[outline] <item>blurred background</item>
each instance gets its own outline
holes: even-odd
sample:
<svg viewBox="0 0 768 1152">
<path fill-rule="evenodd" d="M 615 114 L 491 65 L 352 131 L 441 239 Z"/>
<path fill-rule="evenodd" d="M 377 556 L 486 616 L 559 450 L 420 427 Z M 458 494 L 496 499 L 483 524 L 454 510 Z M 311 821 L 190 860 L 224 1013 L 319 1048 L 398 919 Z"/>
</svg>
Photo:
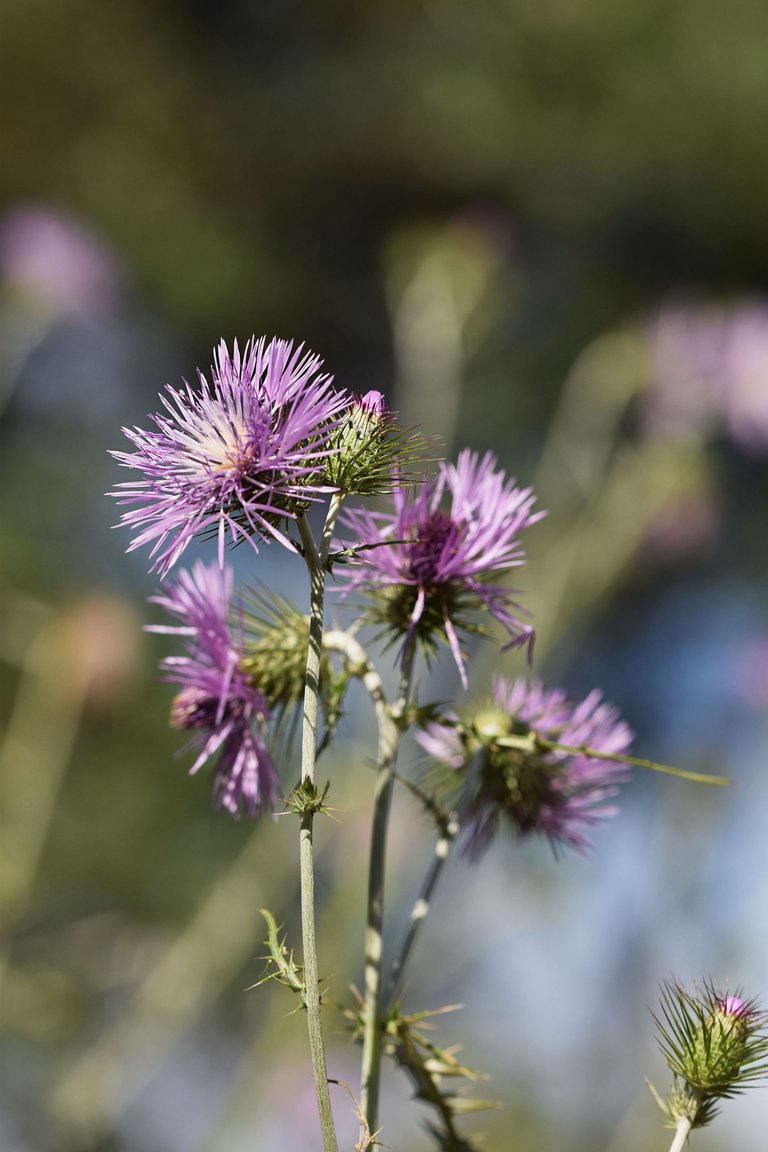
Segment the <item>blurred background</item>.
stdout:
<svg viewBox="0 0 768 1152">
<path fill-rule="evenodd" d="M 0 1030 L 0 1147 L 11 1152 L 299 1152 L 319 1146 L 303 1019 L 280 987 L 245 991 L 262 973 L 264 904 L 298 942 L 295 827 L 288 821 L 241 824 L 209 810 L 207 779 L 188 779 L 156 666 L 169 641 L 142 633 L 154 584 L 103 493 L 124 477 L 106 451 L 125 447 L 120 426 L 145 423 L 162 386 L 207 370 L 217 340 L 276 334 L 308 343 L 345 388 L 383 390 L 404 421 L 442 436 L 447 450 L 491 448 L 551 514 L 528 535 L 529 566 L 515 574 L 538 623 L 537 673 L 578 693 L 599 685 L 637 731 L 637 754 L 734 778 L 727 792 L 636 772 L 592 859 L 554 858 L 545 843 L 500 843 L 480 867 L 451 863 L 404 994 L 406 1010 L 465 1005 L 439 1022 L 434 1039 L 492 1077 L 479 1090 L 505 1106 L 463 1122 L 488 1151 L 647 1152 L 670 1145 L 642 1076 L 667 1087 L 649 1016 L 661 978 L 712 979 L 768 1003 L 766 710 L 768 706 L 768 135 L 768 8 L 757 0 L 611 1 L 315 0 L 0 0 Z M 318 832 L 321 967 L 335 1003 L 360 979 L 365 846 L 372 786 L 370 720 L 362 700 L 327 768 L 340 821 Z M 399 797 L 392 828 L 390 927 L 397 935 L 432 849 L 413 800 Z M 701 1152 L 763 1145 L 768 1095 L 758 1089 L 692 1141 Z M 383 1145 L 406 1152 L 431 1148 L 408 1082 L 387 1070 Z M 302 570 L 266 549 L 241 570 L 304 596 Z M 356 1089 L 358 1054 L 330 1011 L 331 1073 Z M 450 661 L 421 686 L 422 698 L 450 698 L 459 688 Z M 349 1098 L 335 1097 L 343 1147 L 352 1148 L 356 1128 Z M 476 656 L 475 691 L 486 690 L 499 650 Z M 521 656 L 500 661 L 509 673 L 524 670 Z"/>
</svg>

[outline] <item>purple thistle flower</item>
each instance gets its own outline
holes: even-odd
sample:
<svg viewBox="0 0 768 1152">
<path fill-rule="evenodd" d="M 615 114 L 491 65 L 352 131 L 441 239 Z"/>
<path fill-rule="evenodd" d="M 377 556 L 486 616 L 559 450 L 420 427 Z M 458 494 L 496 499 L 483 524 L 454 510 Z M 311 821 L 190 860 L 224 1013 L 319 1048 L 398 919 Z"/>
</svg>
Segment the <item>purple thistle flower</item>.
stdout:
<svg viewBox="0 0 768 1152">
<path fill-rule="evenodd" d="M 746 300 L 729 313 L 725 327 L 723 361 L 723 412 L 726 426 L 734 441 L 742 448 L 752 451 L 765 451 L 768 446 L 768 303 L 764 300 Z"/>
<path fill-rule="evenodd" d="M 254 687 L 243 670 L 243 640 L 232 627 L 232 570 L 196 562 L 191 573 L 183 570 L 165 593 L 151 599 L 179 620 L 179 626 L 149 625 L 149 631 L 181 635 L 187 639 L 187 655 L 164 659 L 162 666 L 168 680 L 182 686 L 171 707 L 171 725 L 195 731 L 190 746 L 200 750 L 191 773 L 218 754 L 213 779 L 213 803 L 236 816 L 242 811 L 254 818 L 263 806 L 273 807 L 278 794 L 279 778 L 263 740 L 263 729 L 271 714 L 264 695 Z"/>
<path fill-rule="evenodd" d="M 196 534 L 218 533 L 220 567 L 227 536 L 232 543 L 247 538 L 256 549 L 256 539 L 273 537 L 289 548 L 295 547 L 280 529 L 285 519 L 298 517 L 328 486 L 321 477 L 329 450 L 328 441 L 340 412 L 349 404 L 347 396 L 332 389 L 332 378 L 319 372 L 321 359 L 287 341 L 250 340 L 242 356 L 236 341 L 231 357 L 223 340 L 215 352 L 211 386 L 199 371 L 199 389 L 167 387 L 167 395 L 161 397 L 165 412 L 150 417 L 158 430 L 122 429 L 138 451 L 112 453 L 122 465 L 143 472 L 144 478 L 119 484 L 113 494 L 121 504 L 137 505 L 122 516 L 122 523 L 138 531 L 128 551 L 150 543 L 158 573 L 166 575 Z"/>
<path fill-rule="evenodd" d="M 465 687 L 466 672 L 457 629 L 482 631 L 471 617 L 479 607 L 488 610 L 508 632 L 511 647 L 532 643 L 534 631 L 514 614 L 520 610 L 510 589 L 486 582 L 495 573 L 501 573 L 525 562 L 518 534 L 545 514 L 531 512 L 534 498 L 531 489 L 520 489 L 500 471 L 491 452 L 483 457 L 464 449 L 455 466 L 441 461 L 437 477 L 411 489 L 394 486 L 392 512 L 379 513 L 364 509 L 348 510 L 343 521 L 356 537 L 346 546 L 355 553 L 361 566 L 351 574 L 348 588 L 366 591 L 371 606 L 368 614 L 391 634 L 403 637 L 403 652 L 415 637 L 430 655 L 440 638 L 449 644 Z"/>
<path fill-rule="evenodd" d="M 647 425 L 656 431 L 683 436 L 715 435 L 720 421 L 736 443 L 745 450 L 764 450 L 768 441 L 768 305 L 765 300 L 747 298 L 729 307 L 715 304 L 680 303 L 663 306 L 648 326 L 652 373 L 642 410 Z"/>
<path fill-rule="evenodd" d="M 467 853 L 476 859 L 488 848 L 503 814 L 520 837 L 536 832 L 544 833 L 555 847 L 562 842 L 584 851 L 592 846 L 584 831 L 616 813 L 616 808 L 605 803 L 628 776 L 628 766 L 579 754 L 545 750 L 537 745 L 536 738 L 573 747 L 586 747 L 597 753 L 622 754 L 628 751 L 633 735 L 614 709 L 601 700 L 600 691 L 592 691 L 582 702 L 570 702 L 561 689 L 545 689 L 539 681 L 494 679 L 492 705 L 479 708 L 466 723 L 447 716 L 448 723 L 431 722 L 416 738 L 429 755 L 458 771 L 466 771 L 465 794 L 460 806 L 462 821 L 468 828 Z"/>
</svg>

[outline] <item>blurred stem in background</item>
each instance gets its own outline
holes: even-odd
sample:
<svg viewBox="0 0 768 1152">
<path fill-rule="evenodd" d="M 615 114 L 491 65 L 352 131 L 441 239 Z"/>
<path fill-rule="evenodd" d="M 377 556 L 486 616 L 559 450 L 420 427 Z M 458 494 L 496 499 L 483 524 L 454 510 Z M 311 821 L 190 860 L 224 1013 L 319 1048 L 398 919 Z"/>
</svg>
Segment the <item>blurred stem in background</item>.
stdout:
<svg viewBox="0 0 768 1152">
<path fill-rule="evenodd" d="M 32 892 L 62 783 L 75 746 L 83 705 L 89 686 L 89 675 L 78 675 L 77 665 L 67 648 L 65 622 L 42 606 L 24 600 L 20 608 L 29 610 L 34 632 L 21 654 L 21 668 L 14 702 L 0 748 L 0 916 L 5 944 L 0 952 L 0 1002 L 9 973 L 13 934 L 21 920 Z M 2 652 L 3 658 L 15 655 L 11 652 Z"/>
<path fill-rule="evenodd" d="M 662 512 L 678 497 L 700 489 L 706 470 L 701 443 L 649 436 L 628 440 L 622 437 L 622 426 L 647 377 L 647 350 L 639 333 L 631 330 L 598 338 L 579 358 L 567 378 L 549 427 L 532 483 L 547 514 L 528 550 L 524 585 L 530 590 L 536 633 L 535 658 L 540 667 L 556 641 L 571 644 L 582 636 L 598 607 L 630 567 Z M 478 664 L 503 668 L 512 659 L 485 647 L 478 657 Z"/>
<path fill-rule="evenodd" d="M 492 231 L 470 221 L 457 218 L 437 227 L 402 229 L 393 236 L 384 253 L 386 295 L 390 312 L 395 363 L 394 409 L 398 411 L 400 426 L 416 426 L 435 437 L 439 451 L 448 451 L 453 442 L 460 409 L 466 359 L 479 344 L 494 320 L 493 291 L 506 256 Z"/>
</svg>

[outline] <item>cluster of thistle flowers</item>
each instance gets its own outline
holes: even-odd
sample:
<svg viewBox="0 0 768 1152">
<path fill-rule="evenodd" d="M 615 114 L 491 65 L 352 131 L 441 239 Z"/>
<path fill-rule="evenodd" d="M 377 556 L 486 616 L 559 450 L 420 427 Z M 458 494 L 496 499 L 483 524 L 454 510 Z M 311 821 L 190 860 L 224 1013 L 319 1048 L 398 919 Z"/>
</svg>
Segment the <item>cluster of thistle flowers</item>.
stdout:
<svg viewBox="0 0 768 1152">
<path fill-rule="evenodd" d="M 191 771 L 212 763 L 214 804 L 236 815 L 275 809 L 281 793 L 281 781 L 268 747 L 273 717 L 294 705 L 302 696 L 309 621 L 279 595 L 262 591 L 235 592 L 224 546 L 245 541 L 255 551 L 270 541 L 300 554 L 295 524 L 318 501 L 379 497 L 377 509 L 364 504 L 343 511 L 328 564 L 344 587 L 342 592 L 402 655 L 417 646 L 429 660 L 443 644 L 450 650 L 466 689 L 465 635 L 484 632 L 488 613 L 503 628 L 509 645 L 532 650 L 534 632 L 506 579 L 525 560 L 520 535 L 544 514 L 534 510 L 534 494 L 505 476 L 493 456 L 463 451 L 455 464 L 445 462 L 414 480 L 416 454 L 426 442 L 400 429 L 377 391 L 358 397 L 336 389 L 316 356 L 287 342 L 261 339 L 230 352 L 223 341 L 215 352 L 210 382 L 198 372 L 198 386 L 168 387 L 152 430 L 124 429 L 135 451 L 114 453 L 120 464 L 141 474 L 111 493 L 129 508 L 121 522 L 136 533 L 129 548 L 150 545 L 154 569 L 165 579 L 195 536 L 216 538 L 219 559 L 170 577 L 155 600 L 176 622 L 153 629 L 184 637 L 186 652 L 164 660 L 165 675 L 180 687 L 170 712 L 173 725 L 190 732 L 197 755 Z M 597 691 L 576 702 L 536 681 L 496 678 L 491 697 L 461 714 L 431 712 L 416 739 L 461 782 L 463 796 L 459 808 L 470 854 L 483 852 L 503 817 L 519 835 L 541 832 L 553 842 L 587 847 L 589 828 L 614 811 L 609 802 L 626 776 L 625 764 L 600 757 L 627 753 L 632 733 Z M 340 691 L 326 656 L 321 672 L 321 699 L 332 713 Z"/>
</svg>

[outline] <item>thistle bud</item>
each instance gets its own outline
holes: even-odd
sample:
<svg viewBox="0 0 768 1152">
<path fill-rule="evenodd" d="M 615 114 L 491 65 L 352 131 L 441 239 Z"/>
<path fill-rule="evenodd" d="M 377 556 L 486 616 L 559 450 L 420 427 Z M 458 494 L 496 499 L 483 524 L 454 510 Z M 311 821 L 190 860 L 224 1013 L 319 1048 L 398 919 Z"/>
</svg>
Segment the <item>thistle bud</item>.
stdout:
<svg viewBox="0 0 768 1152">
<path fill-rule="evenodd" d="M 694 1037 L 691 1065 L 691 1075 L 685 1077 L 692 1082 L 697 1073 L 700 1087 L 713 1092 L 722 1086 L 727 1086 L 737 1079 L 746 1054 L 746 1044 L 748 1033 L 748 1023 L 746 1007 L 739 997 L 727 997 L 716 1005 L 709 1018 L 701 1023 Z"/>
<path fill-rule="evenodd" d="M 768 1072 L 768 1039 L 764 1031 L 765 1015 L 756 1008 L 754 1001 L 744 1001 L 739 995 L 720 995 L 709 982 L 693 996 L 677 983 L 670 981 L 662 985 L 661 1017 L 654 1016 L 659 1032 L 659 1043 L 674 1078 L 672 1090 L 665 1103 L 658 1098 L 663 1109 L 676 1124 L 684 1120 L 690 1127 L 703 1127 L 716 1115 L 718 1101 L 740 1093 Z"/>
<path fill-rule="evenodd" d="M 326 460 L 325 471 L 327 481 L 345 495 L 370 495 L 387 493 L 404 478 L 407 468 L 417 460 L 424 446 L 423 438 L 397 429 L 395 414 L 387 410 L 382 392 L 371 390 L 361 397 L 356 397 L 348 406 L 331 436 L 329 444 L 331 450 Z"/>
</svg>

